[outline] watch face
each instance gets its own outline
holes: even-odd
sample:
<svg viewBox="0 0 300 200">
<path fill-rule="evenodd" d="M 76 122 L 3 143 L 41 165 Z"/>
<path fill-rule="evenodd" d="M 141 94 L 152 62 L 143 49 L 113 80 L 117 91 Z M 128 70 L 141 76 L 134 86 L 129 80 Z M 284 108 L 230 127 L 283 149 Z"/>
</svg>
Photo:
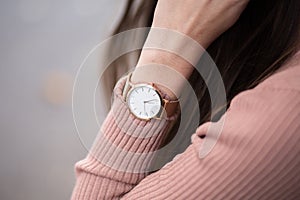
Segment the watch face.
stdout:
<svg viewBox="0 0 300 200">
<path fill-rule="evenodd" d="M 149 119 L 154 117 L 160 112 L 161 108 L 161 98 L 157 91 L 151 86 L 150 85 L 142 84 L 138 84 L 140 85 L 135 85 L 129 92 L 127 97 L 127 101 L 130 109 L 133 114 L 137 117 L 141 119 Z"/>
</svg>

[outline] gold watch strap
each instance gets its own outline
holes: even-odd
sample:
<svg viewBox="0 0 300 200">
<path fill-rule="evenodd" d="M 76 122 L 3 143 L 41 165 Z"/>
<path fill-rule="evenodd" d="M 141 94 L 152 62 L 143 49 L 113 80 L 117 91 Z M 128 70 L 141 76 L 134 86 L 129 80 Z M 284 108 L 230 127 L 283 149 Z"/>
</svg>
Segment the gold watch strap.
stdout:
<svg viewBox="0 0 300 200">
<path fill-rule="evenodd" d="M 163 116 L 170 117 L 175 113 L 175 112 L 179 105 L 179 100 L 172 101 L 165 99 L 163 99 L 164 103 L 163 106 L 164 112 L 162 112 L 160 117 L 163 118 L 165 117 Z"/>
<path fill-rule="evenodd" d="M 123 90 L 122 97 L 123 95 L 123 99 L 126 99 L 127 95 L 133 84 L 130 82 L 130 77 L 131 79 L 132 72 L 128 74 L 126 80 Z"/>
</svg>

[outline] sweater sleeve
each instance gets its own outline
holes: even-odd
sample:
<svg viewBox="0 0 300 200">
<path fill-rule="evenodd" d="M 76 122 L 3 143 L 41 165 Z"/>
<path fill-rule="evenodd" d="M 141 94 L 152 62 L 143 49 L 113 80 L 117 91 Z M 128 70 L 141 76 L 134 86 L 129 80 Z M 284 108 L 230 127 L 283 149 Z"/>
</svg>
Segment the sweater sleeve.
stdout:
<svg viewBox="0 0 300 200">
<path fill-rule="evenodd" d="M 300 199 L 300 144 L 300 98 L 299 91 L 264 87 L 243 92 L 234 98 L 229 109 L 225 115 L 225 123 L 220 136 L 213 150 L 204 159 L 199 159 L 199 150 L 204 141 L 199 136 L 207 134 L 206 138 L 211 136 L 207 132 L 209 126 L 214 126 L 214 123 L 206 123 L 199 127 L 192 138 L 192 143 L 184 153 L 157 172 L 148 176 L 123 197 L 123 199 L 137 199 L 141 200 L 152 199 L 158 200 L 173 199 L 195 199 L 199 200 L 236 199 Z"/>
<path fill-rule="evenodd" d="M 203 159 L 199 159 L 199 151 L 204 140 L 210 136 L 206 130 L 215 123 L 206 123 L 199 127 L 193 136 L 191 145 L 182 153 L 158 171 L 149 175 L 145 173 L 133 173 L 126 170 L 129 166 L 137 172 L 144 172 L 148 162 L 138 156 L 134 159 L 129 152 L 147 153 L 155 150 L 160 147 L 171 120 L 158 121 L 154 120 L 149 122 L 140 121 L 132 117 L 120 97 L 115 99 L 112 109 L 102 127 L 100 132 L 104 135 L 105 140 L 99 137 L 86 159 L 77 163 L 76 168 L 77 181 L 73 194 L 72 199 L 152 199 L 160 200 L 173 199 L 300 199 L 300 189 L 300 149 L 299 145 L 300 139 L 300 113 L 299 109 L 300 99 L 299 92 L 289 89 L 276 89 L 269 87 L 259 87 L 254 89 L 243 92 L 235 97 L 225 115 L 225 123 L 217 143 L 212 151 Z M 116 146 L 126 150 L 124 155 L 110 146 Z M 203 140 L 200 135 L 207 135 Z"/>
<path fill-rule="evenodd" d="M 118 199 L 126 193 L 127 193 L 145 177 L 151 172 L 151 165 L 154 159 L 155 151 L 159 149 L 165 141 L 167 134 L 178 116 L 179 109 L 171 116 L 163 119 L 152 119 L 148 121 L 138 119 L 132 115 L 122 96 L 122 93 L 127 77 L 124 77 L 119 80 L 114 89 L 114 100 L 111 109 L 103 123 L 91 149 L 86 158 L 76 163 L 75 168 L 77 180 L 71 199 Z"/>
</svg>

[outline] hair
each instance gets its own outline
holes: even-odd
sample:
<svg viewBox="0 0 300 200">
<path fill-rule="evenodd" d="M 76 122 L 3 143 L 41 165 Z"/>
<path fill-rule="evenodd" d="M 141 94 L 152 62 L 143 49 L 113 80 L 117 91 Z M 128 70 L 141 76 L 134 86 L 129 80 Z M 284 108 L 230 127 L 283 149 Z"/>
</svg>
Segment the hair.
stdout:
<svg viewBox="0 0 300 200">
<path fill-rule="evenodd" d="M 206 49 L 216 64 L 224 81 L 228 104 L 223 106 L 228 107 L 233 97 L 242 91 L 253 88 L 280 68 L 298 49 L 298 44 L 300 25 L 300 0 L 251 0 L 236 23 L 229 29 L 221 35 Z M 153 15 L 158 0 L 128 0 L 122 17 L 113 33 L 116 34 L 129 29 L 141 27 L 150 27 L 152 23 Z M 189 79 L 198 97 L 199 103 L 199 108 L 202 116 L 199 122 L 199 125 L 210 120 L 212 113 L 210 99 L 207 87 L 199 74 L 195 71 Z M 123 56 L 114 62 L 107 75 L 106 84 L 108 91 L 110 95 L 116 80 L 123 74 L 119 72 L 128 71 L 130 67 L 135 66 L 132 64 L 125 65 L 130 62 L 136 63 L 141 51 L 137 51 Z"/>
</svg>

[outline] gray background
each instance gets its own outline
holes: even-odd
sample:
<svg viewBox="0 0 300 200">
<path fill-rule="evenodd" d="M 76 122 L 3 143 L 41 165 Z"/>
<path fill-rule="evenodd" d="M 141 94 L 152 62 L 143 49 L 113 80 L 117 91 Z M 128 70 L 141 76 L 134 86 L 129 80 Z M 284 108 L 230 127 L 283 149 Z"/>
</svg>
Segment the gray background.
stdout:
<svg viewBox="0 0 300 200">
<path fill-rule="evenodd" d="M 5 1 L 1 0 L 0 5 L 0 56 L 1 60 L 0 87 L 1 94 L 0 103 L 0 196 L 1 200 L 69 199 L 75 181 L 73 169 L 74 163 L 86 156 L 86 151 L 77 137 L 72 115 L 70 95 L 57 103 L 53 103 L 51 96 L 63 93 L 70 94 L 71 84 L 82 61 L 92 48 L 108 36 L 121 13 L 125 1 L 121 0 L 19 0 Z M 63 90 L 61 91 L 55 86 L 57 79 L 61 81 Z M 50 88 L 50 97 L 44 94 Z"/>
</svg>

